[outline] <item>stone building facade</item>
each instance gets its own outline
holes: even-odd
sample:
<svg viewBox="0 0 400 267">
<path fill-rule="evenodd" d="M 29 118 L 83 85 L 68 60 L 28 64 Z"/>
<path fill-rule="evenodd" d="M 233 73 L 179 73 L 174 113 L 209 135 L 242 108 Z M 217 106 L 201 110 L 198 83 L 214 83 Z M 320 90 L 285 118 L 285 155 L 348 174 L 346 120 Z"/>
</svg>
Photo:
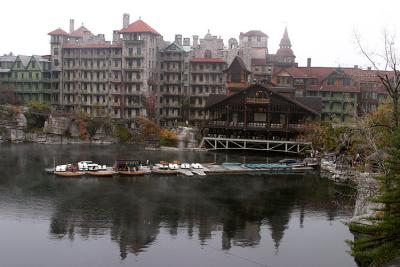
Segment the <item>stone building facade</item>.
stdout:
<svg viewBox="0 0 400 267">
<path fill-rule="evenodd" d="M 256 83 L 267 85 L 274 84 L 271 89 L 281 94 L 296 96 L 320 96 L 325 104 L 322 114 L 323 120 L 334 120 L 342 123 L 351 122 L 355 116 L 375 109 L 379 103 L 386 95 L 373 71 L 347 68 L 325 68 L 311 67 L 311 59 L 305 67 L 298 67 L 287 28 L 285 29 L 276 54 L 270 54 L 268 47 L 268 35 L 259 30 L 241 32 L 238 39 L 230 38 L 226 47 L 222 38 L 207 32 L 203 38 L 193 34 L 192 39 L 177 34 L 173 43 L 166 43 L 160 34 L 141 19 L 130 24 L 129 14 L 123 14 L 122 29 L 113 31 L 113 38 L 108 42 L 103 34 L 95 34 L 83 25 L 75 29 L 74 20 L 70 20 L 68 32 L 59 28 L 49 33 L 50 37 L 50 56 L 0 56 L 0 81 L 5 85 L 15 87 L 17 96 L 22 101 L 35 100 L 48 103 L 54 107 L 68 113 L 84 112 L 92 116 L 120 119 L 132 126 L 135 118 L 139 116 L 154 118 L 160 125 L 172 127 L 185 123 L 201 125 L 209 117 L 204 108 L 207 97 L 211 94 L 233 94 L 237 85 Z M 227 71 L 229 65 L 231 70 L 239 71 L 243 77 L 239 80 L 232 80 Z"/>
<path fill-rule="evenodd" d="M 158 120 L 160 125 L 165 126 L 175 126 L 180 122 L 182 122 L 188 119 L 188 114 L 187 110 L 189 95 L 189 58 L 190 50 L 185 49 L 180 43 L 179 37 L 175 42 L 169 45 L 164 49 L 160 51 L 160 83 L 158 95 Z"/>
<path fill-rule="evenodd" d="M 124 119 L 128 122 L 139 116 L 152 116 L 155 108 L 152 100 L 157 90 L 158 80 L 157 64 L 159 47 L 162 41 L 161 35 L 141 19 L 129 24 L 129 15 L 124 13 L 122 30 L 113 32 L 113 42 L 106 41 L 103 34 L 95 35 L 83 25 L 74 31 L 73 19 L 70 23 L 70 33 L 58 29 L 49 33 L 51 37 L 51 47 L 52 71 L 59 74 L 59 104 L 61 109 L 66 112 L 84 112 L 93 116 L 109 116 L 116 119 Z"/>
</svg>

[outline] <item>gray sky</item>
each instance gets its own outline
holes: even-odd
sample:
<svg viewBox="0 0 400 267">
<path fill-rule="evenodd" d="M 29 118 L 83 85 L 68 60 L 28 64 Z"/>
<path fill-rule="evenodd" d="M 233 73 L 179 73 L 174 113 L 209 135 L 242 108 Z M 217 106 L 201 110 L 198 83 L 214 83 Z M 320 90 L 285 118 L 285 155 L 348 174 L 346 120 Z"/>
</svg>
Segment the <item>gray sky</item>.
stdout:
<svg viewBox="0 0 400 267">
<path fill-rule="evenodd" d="M 269 35 L 269 52 L 275 54 L 285 26 L 287 25 L 294 52 L 300 65 L 305 65 L 307 57 L 312 57 L 312 66 L 367 66 L 367 61 L 360 54 L 353 35 L 354 30 L 360 33 L 364 44 L 372 51 L 377 51 L 382 48 L 382 32 L 385 27 L 393 32 L 400 28 L 400 19 L 395 20 L 400 8 L 400 1 L 392 0 L 346 0 L 327 1 L 321 0 L 282 0 L 278 1 L 262 0 L 232 1 L 222 0 L 188 0 L 184 1 L 172 0 L 157 1 L 153 0 L 124 0 L 104 1 L 64 0 L 50 1 L 46 0 L 6 0 L 1 2 L 0 31 L 0 54 L 11 52 L 25 55 L 49 53 L 49 37 L 47 33 L 59 27 L 69 31 L 69 18 L 75 18 L 75 29 L 82 23 L 95 34 L 104 33 L 107 40 L 111 40 L 112 30 L 122 28 L 122 13 L 129 13 L 131 23 L 140 17 L 164 36 L 164 40 L 172 41 L 176 32 L 190 38 L 193 34 L 204 36 L 209 28 L 213 35 L 221 36 L 227 46 L 227 40 L 232 37 L 237 38 L 241 31 L 260 30 Z"/>
</svg>

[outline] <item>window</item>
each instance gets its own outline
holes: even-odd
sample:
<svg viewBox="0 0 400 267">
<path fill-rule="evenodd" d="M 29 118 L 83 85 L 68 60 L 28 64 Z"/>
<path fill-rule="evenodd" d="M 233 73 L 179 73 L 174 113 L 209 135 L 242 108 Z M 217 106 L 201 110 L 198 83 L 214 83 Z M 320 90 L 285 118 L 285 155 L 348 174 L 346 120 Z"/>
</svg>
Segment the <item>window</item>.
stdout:
<svg viewBox="0 0 400 267">
<path fill-rule="evenodd" d="M 137 47 L 137 55 L 141 55 L 141 48 L 139 47 Z"/>
<path fill-rule="evenodd" d="M 204 57 L 207 58 L 211 58 L 212 56 L 211 50 L 205 50 L 205 52 Z"/>
<path fill-rule="evenodd" d="M 55 59 L 54 61 L 54 65 L 57 66 L 59 65 L 59 63 L 58 59 Z M 19 62 L 18 61 L 18 63 L 19 63 Z"/>
<path fill-rule="evenodd" d="M 57 47 L 55 47 L 53 51 L 54 55 L 58 55 L 59 53 L 59 48 Z"/>
</svg>

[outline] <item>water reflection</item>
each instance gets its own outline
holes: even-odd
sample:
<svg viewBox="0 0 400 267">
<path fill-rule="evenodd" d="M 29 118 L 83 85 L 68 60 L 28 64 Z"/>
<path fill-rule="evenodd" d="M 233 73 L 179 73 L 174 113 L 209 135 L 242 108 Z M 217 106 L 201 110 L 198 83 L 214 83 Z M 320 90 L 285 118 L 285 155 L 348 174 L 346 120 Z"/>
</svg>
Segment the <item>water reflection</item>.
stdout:
<svg viewBox="0 0 400 267">
<path fill-rule="evenodd" d="M 115 181 L 93 179 L 91 183 L 85 183 L 85 187 L 76 181 L 57 181 L 59 187 L 62 187 L 64 192 L 57 197 L 55 211 L 51 219 L 50 232 L 54 238 L 66 238 L 73 239 L 76 234 L 86 238 L 94 237 L 98 235 L 110 234 L 112 240 L 119 244 L 121 259 L 125 258 L 129 252 L 137 254 L 154 243 L 161 228 L 166 228 L 171 236 L 176 235 L 179 227 L 186 229 L 188 237 L 192 237 L 194 232 L 198 233 L 198 239 L 205 244 L 212 238 L 212 232 L 221 228 L 222 232 L 221 248 L 227 250 L 234 246 L 257 246 L 261 240 L 260 225 L 269 225 L 274 245 L 277 250 L 288 226 L 289 219 L 294 210 L 300 210 L 304 218 L 304 206 L 311 212 L 325 214 L 327 220 L 334 220 L 339 211 L 343 212 L 344 205 L 339 208 L 335 203 L 336 197 L 336 189 L 329 188 L 316 177 L 284 176 L 273 177 L 261 176 L 234 176 L 232 177 L 210 177 L 201 179 L 177 177 L 151 177 L 139 178 L 129 181 L 125 180 Z M 346 199 L 343 204 L 350 206 L 352 200 Z M 298 224 L 304 224 L 302 218 Z"/>
<path fill-rule="evenodd" d="M 189 161 L 212 161 L 221 156 L 212 154 L 186 154 L 182 153 L 152 154 L 123 147 L 89 147 L 81 146 L 81 150 L 44 146 L 25 145 L 20 147 L 3 145 L 0 154 L 5 160 L 0 161 L 0 203 L 45 203 L 43 209 L 50 213 L 49 233 L 52 239 L 63 240 L 73 240 L 77 238 L 92 239 L 106 236 L 119 246 L 121 260 L 126 258 L 130 253 L 138 255 L 154 246 L 162 233 L 166 232 L 172 237 L 179 235 L 185 230 L 187 238 L 207 246 L 210 240 L 215 238 L 215 232 L 221 232 L 219 249 L 229 251 L 236 247 L 258 247 L 266 237 L 261 228 L 269 228 L 275 253 L 278 253 L 289 227 L 292 216 L 298 217 L 298 226 L 302 229 L 307 223 L 306 218 L 321 218 L 326 221 L 333 221 L 344 216 L 350 216 L 354 202 L 347 194 L 348 189 L 332 185 L 316 176 L 281 175 L 277 176 L 220 176 L 201 178 L 173 177 L 145 177 L 130 179 L 98 179 L 94 178 L 74 179 L 60 179 L 42 173 L 43 168 L 51 165 L 54 157 L 68 161 L 86 158 L 108 163 L 117 158 L 149 158 L 155 161 L 167 158 L 189 159 Z M 34 211 L 40 212 L 37 206 Z"/>
</svg>

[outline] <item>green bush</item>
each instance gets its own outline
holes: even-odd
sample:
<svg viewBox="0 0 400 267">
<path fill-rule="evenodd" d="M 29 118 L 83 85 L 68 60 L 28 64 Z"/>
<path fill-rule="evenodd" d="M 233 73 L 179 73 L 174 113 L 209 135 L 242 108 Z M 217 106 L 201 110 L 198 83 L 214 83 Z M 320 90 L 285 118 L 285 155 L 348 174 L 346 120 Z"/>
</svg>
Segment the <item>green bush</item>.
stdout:
<svg viewBox="0 0 400 267">
<path fill-rule="evenodd" d="M 119 139 L 120 142 L 125 143 L 132 141 L 133 137 L 133 134 L 126 128 L 122 125 L 117 125 L 115 128 L 114 132 L 114 136 Z"/>
</svg>

